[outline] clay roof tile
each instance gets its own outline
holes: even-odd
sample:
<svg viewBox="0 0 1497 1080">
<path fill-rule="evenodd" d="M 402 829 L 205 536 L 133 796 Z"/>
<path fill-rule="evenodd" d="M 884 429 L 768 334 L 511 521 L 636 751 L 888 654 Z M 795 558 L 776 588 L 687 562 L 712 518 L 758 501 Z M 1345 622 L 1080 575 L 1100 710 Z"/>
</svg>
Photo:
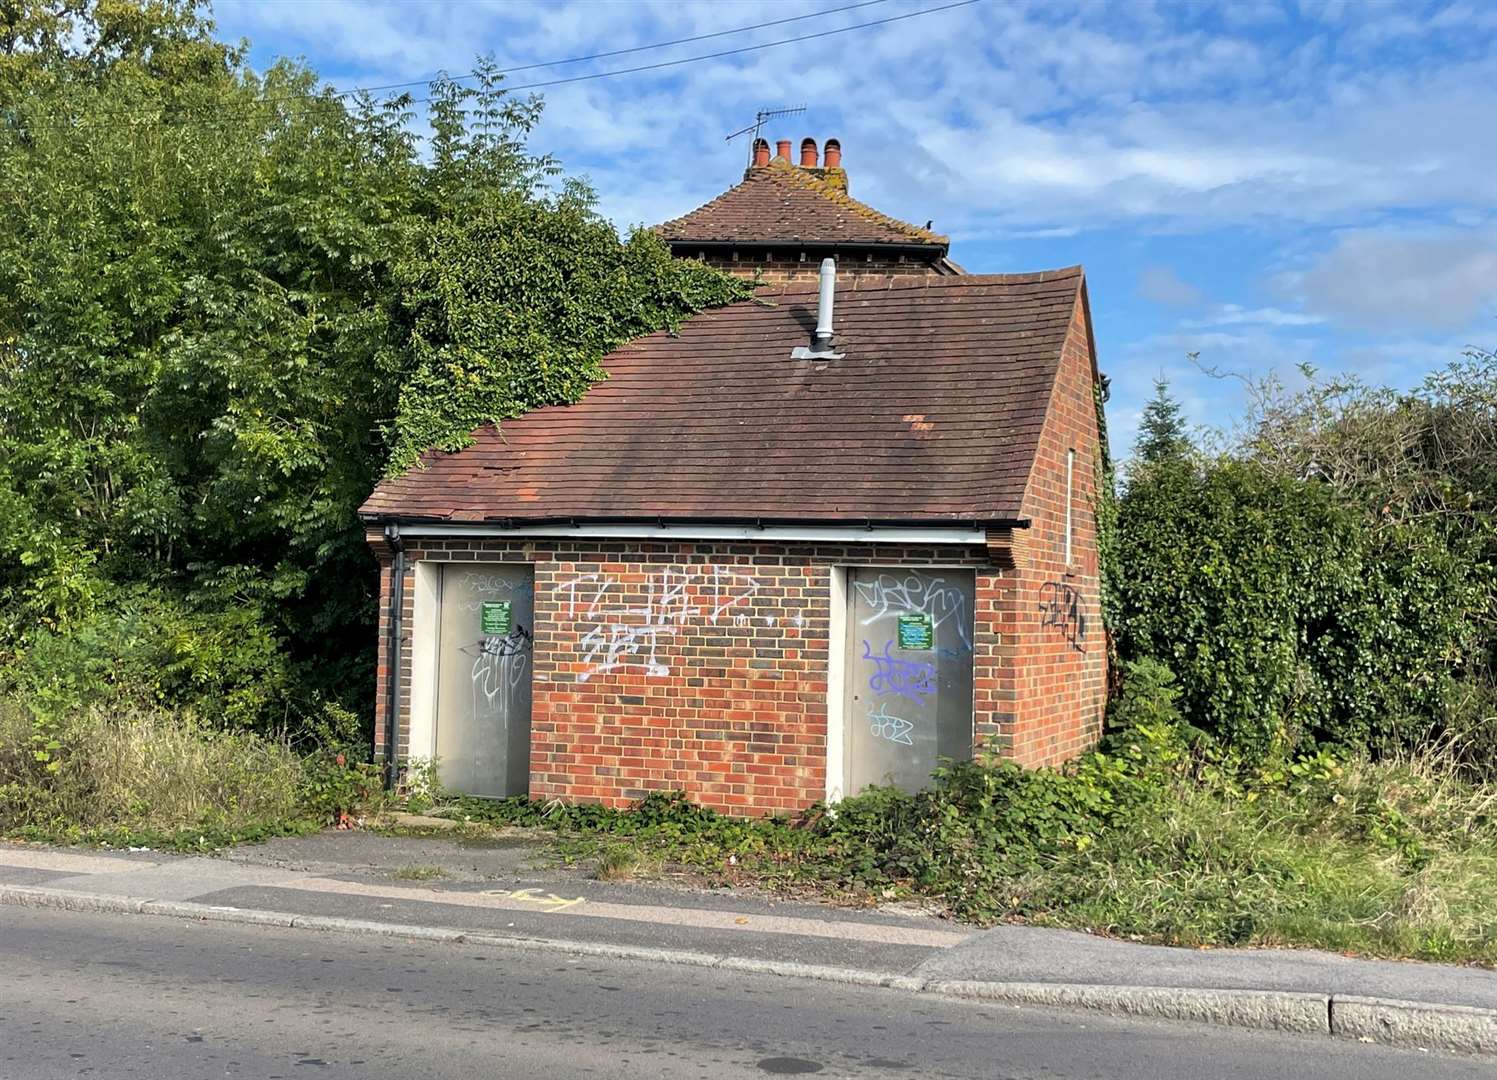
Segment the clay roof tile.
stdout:
<svg viewBox="0 0 1497 1080">
<path fill-rule="evenodd" d="M 1017 517 L 1083 278 L 1077 267 L 1037 274 L 915 278 L 838 288 L 835 324 L 840 361 L 792 360 L 791 348 L 807 343 L 816 313 L 816 290 L 793 286 L 692 317 L 673 335 L 663 331 L 635 340 L 605 357 L 608 376 L 574 405 L 547 407 L 475 432 L 474 444 L 456 453 L 429 452 L 415 469 L 381 482 L 360 512 L 369 517 L 455 522 L 680 519 L 738 521 L 1004 521 Z"/>
<path fill-rule="evenodd" d="M 669 243 L 686 246 L 695 243 L 858 245 L 874 244 L 928 246 L 944 254 L 950 239 L 891 217 L 851 197 L 843 187 L 826 179 L 816 170 L 808 170 L 777 158 L 767 165 L 750 168 L 742 182 L 690 213 L 655 227 L 657 233 Z"/>
</svg>

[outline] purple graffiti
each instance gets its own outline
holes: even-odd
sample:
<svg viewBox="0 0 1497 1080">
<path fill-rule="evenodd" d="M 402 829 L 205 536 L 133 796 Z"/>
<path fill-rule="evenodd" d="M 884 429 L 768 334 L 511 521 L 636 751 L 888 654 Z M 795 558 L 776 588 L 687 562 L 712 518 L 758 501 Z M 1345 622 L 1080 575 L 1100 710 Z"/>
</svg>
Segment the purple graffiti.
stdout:
<svg viewBox="0 0 1497 1080">
<path fill-rule="evenodd" d="M 865 639 L 863 659 L 872 661 L 876 670 L 869 680 L 869 688 L 877 694 L 895 694 L 918 703 L 936 691 L 936 668 L 928 663 L 915 662 L 889 656 L 894 645 L 893 641 L 886 642 L 882 656 L 873 655 L 869 640 Z"/>
</svg>

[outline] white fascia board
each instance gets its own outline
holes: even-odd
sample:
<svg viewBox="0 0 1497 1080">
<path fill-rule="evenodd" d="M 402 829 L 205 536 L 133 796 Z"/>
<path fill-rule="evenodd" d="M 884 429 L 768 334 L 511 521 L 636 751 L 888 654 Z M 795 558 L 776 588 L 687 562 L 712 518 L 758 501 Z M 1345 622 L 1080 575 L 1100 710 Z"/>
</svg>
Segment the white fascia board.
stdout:
<svg viewBox="0 0 1497 1080">
<path fill-rule="evenodd" d="M 645 539 L 692 541 L 887 543 L 970 546 L 986 544 L 986 531 L 968 528 L 912 527 L 810 526 L 757 527 L 749 526 L 618 524 L 543 525 L 506 528 L 481 525 L 412 524 L 400 526 L 400 534 L 407 537 L 526 538 Z"/>
</svg>

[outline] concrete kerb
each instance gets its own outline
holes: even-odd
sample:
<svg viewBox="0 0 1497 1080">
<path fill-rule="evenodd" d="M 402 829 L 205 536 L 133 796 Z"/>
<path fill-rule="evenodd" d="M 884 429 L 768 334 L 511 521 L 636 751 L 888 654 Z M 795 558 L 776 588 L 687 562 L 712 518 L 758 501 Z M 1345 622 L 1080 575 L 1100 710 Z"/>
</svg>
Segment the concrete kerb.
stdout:
<svg viewBox="0 0 1497 1080">
<path fill-rule="evenodd" d="M 945 980 L 928 982 L 925 992 L 1014 1004 L 1069 1008 L 1141 1017 L 1173 1019 L 1235 1027 L 1306 1034 L 1329 1034 L 1330 997 L 1325 995 L 1300 992 L 1226 989 L 1212 989 Z"/>
<path fill-rule="evenodd" d="M 99 913 L 133 914 L 377 936 L 424 942 L 455 943 L 712 968 L 884 988 L 947 997 L 1303 1034 L 1318 1034 L 1384 1044 L 1485 1055 L 1497 1054 L 1497 1010 L 1375 998 L 1280 991 L 927 979 L 858 970 L 676 950 L 507 935 L 459 929 L 340 918 L 24 886 L 0 885 L 0 905 Z"/>
<path fill-rule="evenodd" d="M 1330 1017 L 1331 1033 L 1338 1037 L 1398 1045 L 1427 1047 L 1464 1053 L 1488 1055 L 1497 1054 L 1497 1011 L 1470 1007 L 1352 996 L 1337 996 L 1331 1000 Z"/>
</svg>

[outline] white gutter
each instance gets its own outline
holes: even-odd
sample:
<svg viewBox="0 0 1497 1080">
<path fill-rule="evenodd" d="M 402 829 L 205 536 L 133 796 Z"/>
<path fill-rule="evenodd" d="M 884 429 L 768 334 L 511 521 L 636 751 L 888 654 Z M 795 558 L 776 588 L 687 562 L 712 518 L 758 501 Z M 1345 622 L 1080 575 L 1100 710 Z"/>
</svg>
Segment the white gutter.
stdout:
<svg viewBox="0 0 1497 1080">
<path fill-rule="evenodd" d="M 487 525 L 452 525 L 411 523 L 402 525 L 400 534 L 405 537 L 457 537 L 501 539 L 530 537 L 608 539 L 647 539 L 695 541 L 875 543 L 896 543 L 967 546 L 986 544 L 985 530 L 957 527 L 775 526 L 761 528 L 751 526 L 619 524 L 541 525 L 506 528 Z"/>
</svg>

